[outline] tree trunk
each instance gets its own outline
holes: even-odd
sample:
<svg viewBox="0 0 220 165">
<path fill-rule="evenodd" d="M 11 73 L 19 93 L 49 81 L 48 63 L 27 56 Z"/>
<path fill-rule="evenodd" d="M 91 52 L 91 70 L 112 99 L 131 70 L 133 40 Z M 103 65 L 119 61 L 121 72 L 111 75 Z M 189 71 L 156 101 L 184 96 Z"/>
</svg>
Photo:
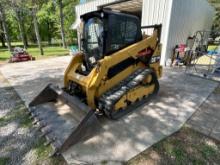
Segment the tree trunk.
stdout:
<svg viewBox="0 0 220 165">
<path fill-rule="evenodd" d="M 51 22 L 47 21 L 47 25 L 48 35 L 48 45 L 51 45 L 51 40 L 52 40 L 50 27 L 50 23 Z"/>
<path fill-rule="evenodd" d="M 12 50 L 10 38 L 8 31 L 8 29 L 6 21 L 5 13 L 3 8 L 0 3 L 0 16 L 2 23 L 2 25 L 5 37 L 7 44 L 8 49 L 11 53 L 12 51 Z"/>
<path fill-rule="evenodd" d="M 0 35 L 0 39 L 2 44 L 2 47 L 6 47 L 5 43 L 4 34 L 5 33 L 1 33 Z"/>
<path fill-rule="evenodd" d="M 3 28 L 2 26 L 2 22 L 0 22 L 0 38 L 2 45 L 2 47 L 6 47 L 5 42 L 4 34 L 2 30 Z"/>
<path fill-rule="evenodd" d="M 62 43 L 63 47 L 66 48 L 67 48 L 65 40 L 64 24 L 64 20 L 63 9 L 63 4 L 62 0 L 59 0 L 59 4 L 60 18 L 61 31 Z"/>
<path fill-rule="evenodd" d="M 21 15 L 20 11 L 17 10 L 20 10 L 16 8 L 14 9 L 15 11 L 18 22 L 20 33 L 24 47 L 26 50 L 27 48 L 27 47 L 25 39 L 25 33 L 23 23 L 21 16 Z"/>
<path fill-rule="evenodd" d="M 41 40 L 39 32 L 38 24 L 36 14 L 36 8 L 33 8 L 32 12 L 33 14 L 33 20 L 34 26 L 36 37 L 38 44 L 38 46 L 40 50 L 41 55 L 44 55 L 43 49 L 41 44 Z"/>
<path fill-rule="evenodd" d="M 26 33 L 25 26 L 24 28 L 25 34 L 24 35 L 25 43 L 27 47 L 29 46 L 28 39 Z M 24 27 L 24 24 L 23 25 Z"/>
<path fill-rule="evenodd" d="M 22 27 L 24 31 L 24 41 L 26 46 L 28 47 L 29 46 L 26 32 L 25 26 L 24 19 L 22 19 Z"/>
</svg>

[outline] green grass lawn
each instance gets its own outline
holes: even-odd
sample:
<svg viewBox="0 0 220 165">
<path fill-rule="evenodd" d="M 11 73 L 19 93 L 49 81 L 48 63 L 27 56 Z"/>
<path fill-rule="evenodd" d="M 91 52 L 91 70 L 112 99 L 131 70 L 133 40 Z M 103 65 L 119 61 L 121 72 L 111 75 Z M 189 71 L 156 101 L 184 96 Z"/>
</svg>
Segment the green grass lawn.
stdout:
<svg viewBox="0 0 220 165">
<path fill-rule="evenodd" d="M 220 164 L 220 142 L 204 135 L 195 131 L 188 127 L 184 126 L 183 128 L 172 135 L 159 142 L 155 144 L 151 147 L 140 154 L 136 156 L 127 163 L 127 165 L 136 165 L 151 164 L 184 165 L 205 165 L 210 164 L 215 165 Z"/>
<path fill-rule="evenodd" d="M 40 52 L 38 48 L 39 47 L 31 47 L 27 49 L 28 53 L 37 58 L 37 59 L 41 58 L 45 58 L 51 56 L 60 56 L 67 55 L 69 52 L 69 50 L 58 46 L 45 46 L 43 47 L 44 51 L 44 55 L 42 56 L 41 57 Z M 0 46 L 0 61 L 3 61 L 8 60 L 11 54 L 10 53 L 7 49 L 8 48 L 1 48 Z"/>
</svg>

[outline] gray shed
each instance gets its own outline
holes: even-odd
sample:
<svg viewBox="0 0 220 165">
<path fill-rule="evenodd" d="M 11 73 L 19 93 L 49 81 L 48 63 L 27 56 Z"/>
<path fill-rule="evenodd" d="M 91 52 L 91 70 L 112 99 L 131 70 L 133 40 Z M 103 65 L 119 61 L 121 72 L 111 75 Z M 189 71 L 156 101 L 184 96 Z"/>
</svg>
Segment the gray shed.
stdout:
<svg viewBox="0 0 220 165">
<path fill-rule="evenodd" d="M 140 17 L 141 17 L 142 26 L 162 23 L 163 26 L 162 31 L 161 41 L 163 45 L 161 60 L 161 64 L 165 65 L 167 60 L 170 56 L 174 47 L 178 44 L 185 43 L 187 38 L 193 35 L 196 31 L 201 30 L 210 30 L 215 12 L 214 8 L 205 0 L 89 0 L 85 1 L 75 7 L 77 17 L 76 21 L 71 28 L 77 28 L 80 21 L 80 15 L 102 8 L 108 8 L 121 11 L 127 11 L 132 12 Z M 149 30 L 147 32 L 149 34 L 153 31 Z"/>
</svg>

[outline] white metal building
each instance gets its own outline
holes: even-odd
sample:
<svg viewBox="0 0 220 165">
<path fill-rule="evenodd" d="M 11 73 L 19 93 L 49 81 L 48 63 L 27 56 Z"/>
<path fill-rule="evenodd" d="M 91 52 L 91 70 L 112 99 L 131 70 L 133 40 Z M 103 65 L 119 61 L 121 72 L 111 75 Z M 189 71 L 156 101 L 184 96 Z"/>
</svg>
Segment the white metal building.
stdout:
<svg viewBox="0 0 220 165">
<path fill-rule="evenodd" d="M 163 28 L 162 29 L 161 41 L 163 45 L 162 54 L 161 64 L 165 65 L 167 60 L 170 56 L 174 47 L 178 44 L 185 43 L 188 37 L 193 35 L 196 31 L 201 30 L 208 30 L 211 28 L 213 16 L 214 16 L 215 12 L 214 8 L 205 0 L 94 0 L 90 0 L 90 1 L 80 4 L 75 7 L 77 17 L 76 21 L 73 26 L 73 28 L 76 28 L 80 21 L 80 15 L 102 8 L 110 8 L 115 10 L 126 11 L 132 12 L 140 17 L 142 22 L 142 26 L 157 24 L 162 23 Z M 149 29 L 146 33 L 152 33 Z"/>
</svg>

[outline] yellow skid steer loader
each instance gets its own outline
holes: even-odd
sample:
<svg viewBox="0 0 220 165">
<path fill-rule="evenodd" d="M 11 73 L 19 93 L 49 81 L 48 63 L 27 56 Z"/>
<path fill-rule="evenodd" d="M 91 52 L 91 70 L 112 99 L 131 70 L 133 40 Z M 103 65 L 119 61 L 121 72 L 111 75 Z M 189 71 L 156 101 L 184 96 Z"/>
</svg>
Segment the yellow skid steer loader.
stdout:
<svg viewBox="0 0 220 165">
<path fill-rule="evenodd" d="M 118 119 L 133 110 L 138 106 L 146 102 L 150 98 L 158 92 L 159 88 L 158 78 L 162 77 L 162 67 L 160 66 L 161 46 L 160 41 L 161 25 L 156 25 L 141 27 L 140 19 L 134 15 L 106 10 L 98 10 L 81 16 L 82 23 L 81 44 L 81 52 L 75 55 L 70 62 L 65 72 L 64 79 L 64 86 L 62 89 L 54 85 L 50 84 L 29 104 L 29 109 L 30 113 L 49 142 L 47 143 L 52 145 L 54 149 L 54 153 L 61 153 L 73 145 L 92 136 L 99 123 L 98 117 L 102 115 L 112 120 Z M 154 28 L 152 36 L 142 35 L 142 29 Z"/>
</svg>

